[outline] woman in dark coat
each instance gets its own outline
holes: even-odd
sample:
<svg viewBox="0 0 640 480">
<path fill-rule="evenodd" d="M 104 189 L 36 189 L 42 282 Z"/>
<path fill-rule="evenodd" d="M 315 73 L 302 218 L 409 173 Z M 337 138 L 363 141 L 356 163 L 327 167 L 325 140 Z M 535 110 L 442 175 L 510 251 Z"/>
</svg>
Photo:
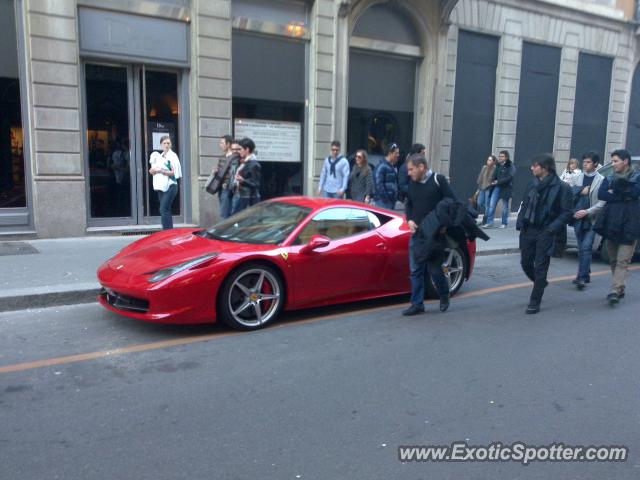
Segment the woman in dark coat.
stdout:
<svg viewBox="0 0 640 480">
<path fill-rule="evenodd" d="M 374 193 L 374 185 L 373 172 L 368 163 L 367 153 L 363 150 L 357 150 L 355 157 L 356 164 L 350 174 L 348 186 L 349 198 L 355 201 L 367 203 L 371 203 Z"/>
</svg>

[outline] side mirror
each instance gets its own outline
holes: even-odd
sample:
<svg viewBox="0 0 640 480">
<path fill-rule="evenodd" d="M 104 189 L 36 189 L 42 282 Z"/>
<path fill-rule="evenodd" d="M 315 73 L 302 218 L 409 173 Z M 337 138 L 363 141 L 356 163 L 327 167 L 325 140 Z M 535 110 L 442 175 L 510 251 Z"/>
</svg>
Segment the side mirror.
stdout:
<svg viewBox="0 0 640 480">
<path fill-rule="evenodd" d="M 302 253 L 308 253 L 317 249 L 328 246 L 330 242 L 330 238 L 320 235 L 314 235 L 306 245 L 304 245 L 300 251 Z"/>
</svg>

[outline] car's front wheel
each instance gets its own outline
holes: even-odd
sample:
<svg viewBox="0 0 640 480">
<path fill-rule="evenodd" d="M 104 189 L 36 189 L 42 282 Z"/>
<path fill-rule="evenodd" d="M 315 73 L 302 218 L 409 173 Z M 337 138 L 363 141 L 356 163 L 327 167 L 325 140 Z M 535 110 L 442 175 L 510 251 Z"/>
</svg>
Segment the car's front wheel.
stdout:
<svg viewBox="0 0 640 480">
<path fill-rule="evenodd" d="M 252 330 L 260 328 L 266 325 L 276 318 L 283 306 L 284 298 L 284 291 L 283 284 L 278 273 L 268 266 L 248 264 L 235 270 L 225 281 L 218 299 L 218 310 L 220 319 L 230 327 L 240 330 Z"/>
</svg>

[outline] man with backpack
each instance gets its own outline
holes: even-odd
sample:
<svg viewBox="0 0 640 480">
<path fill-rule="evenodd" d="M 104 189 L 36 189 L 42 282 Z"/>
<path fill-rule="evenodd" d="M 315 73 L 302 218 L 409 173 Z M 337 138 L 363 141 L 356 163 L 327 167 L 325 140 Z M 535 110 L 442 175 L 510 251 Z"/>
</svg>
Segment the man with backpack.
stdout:
<svg viewBox="0 0 640 480">
<path fill-rule="evenodd" d="M 425 273 L 428 272 L 437 290 L 440 300 L 440 311 L 445 312 L 449 306 L 449 284 L 442 268 L 445 258 L 445 249 L 434 248 L 426 260 L 419 259 L 418 244 L 416 240 L 416 235 L 420 235 L 419 228 L 425 217 L 434 210 L 439 202 L 446 197 L 456 199 L 447 180 L 444 176 L 433 172 L 428 168 L 427 161 L 423 154 L 414 154 L 407 159 L 407 167 L 410 180 L 408 191 L 406 207 L 406 217 L 408 225 L 413 235 L 410 241 L 409 250 L 411 289 L 411 305 L 401 313 L 406 316 L 411 316 L 424 313 L 425 281 Z M 443 227 L 439 233 L 443 236 L 447 227 Z"/>
</svg>

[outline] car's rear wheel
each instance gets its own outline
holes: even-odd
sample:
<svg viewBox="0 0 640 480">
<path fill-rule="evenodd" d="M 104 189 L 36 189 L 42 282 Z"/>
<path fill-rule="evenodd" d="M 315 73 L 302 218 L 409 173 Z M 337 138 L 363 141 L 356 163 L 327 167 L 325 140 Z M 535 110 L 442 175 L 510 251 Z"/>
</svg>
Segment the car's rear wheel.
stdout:
<svg viewBox="0 0 640 480">
<path fill-rule="evenodd" d="M 249 264 L 236 269 L 225 281 L 218 300 L 218 308 L 219 316 L 223 322 L 234 329 L 243 330 L 253 330 L 263 327 L 275 319 L 282 309 L 284 300 L 284 291 L 283 284 L 278 273 L 273 269 L 265 265 Z"/>
<path fill-rule="evenodd" d="M 454 295 L 461 287 L 467 275 L 467 270 L 465 258 L 465 254 L 460 246 L 455 248 L 445 248 L 445 259 L 442 265 L 443 270 L 449 284 L 449 291 L 450 295 Z M 426 285 L 426 293 L 429 298 L 437 298 L 438 296 L 437 291 L 430 276 L 427 274 Z"/>
</svg>

